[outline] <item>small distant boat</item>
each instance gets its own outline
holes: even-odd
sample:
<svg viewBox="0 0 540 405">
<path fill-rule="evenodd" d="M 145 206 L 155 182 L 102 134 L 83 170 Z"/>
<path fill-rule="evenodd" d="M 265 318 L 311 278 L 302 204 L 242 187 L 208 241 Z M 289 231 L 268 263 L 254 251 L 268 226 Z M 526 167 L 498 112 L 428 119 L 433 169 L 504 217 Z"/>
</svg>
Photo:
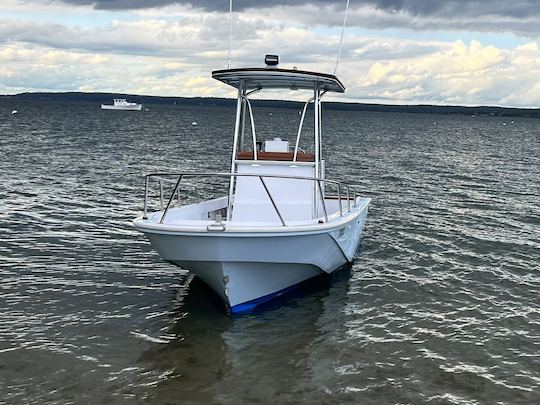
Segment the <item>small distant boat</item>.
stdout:
<svg viewBox="0 0 540 405">
<path fill-rule="evenodd" d="M 140 104 L 129 102 L 128 103 L 126 99 L 113 99 L 114 104 L 112 105 L 101 104 L 101 109 L 104 110 L 119 110 L 136 111 L 140 111 L 142 108 L 142 104 Z"/>
<path fill-rule="evenodd" d="M 14 110 L 10 113 L 13 115 L 18 114 L 18 110 Z"/>
</svg>

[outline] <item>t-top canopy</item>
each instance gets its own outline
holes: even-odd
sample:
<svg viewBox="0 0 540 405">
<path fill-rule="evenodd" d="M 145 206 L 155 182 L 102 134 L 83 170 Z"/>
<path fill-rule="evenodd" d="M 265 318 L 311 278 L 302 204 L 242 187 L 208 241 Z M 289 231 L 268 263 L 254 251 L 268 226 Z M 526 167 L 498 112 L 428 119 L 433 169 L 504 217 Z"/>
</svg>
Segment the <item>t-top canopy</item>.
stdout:
<svg viewBox="0 0 540 405">
<path fill-rule="evenodd" d="M 243 81 L 245 90 L 259 89 L 307 89 L 313 90 L 317 83 L 321 91 L 331 91 L 341 93 L 345 92 L 345 87 L 335 75 L 320 73 L 296 70 L 272 68 L 240 68 L 236 69 L 217 70 L 212 72 L 212 77 L 236 88 L 240 87 L 240 82 Z"/>
</svg>

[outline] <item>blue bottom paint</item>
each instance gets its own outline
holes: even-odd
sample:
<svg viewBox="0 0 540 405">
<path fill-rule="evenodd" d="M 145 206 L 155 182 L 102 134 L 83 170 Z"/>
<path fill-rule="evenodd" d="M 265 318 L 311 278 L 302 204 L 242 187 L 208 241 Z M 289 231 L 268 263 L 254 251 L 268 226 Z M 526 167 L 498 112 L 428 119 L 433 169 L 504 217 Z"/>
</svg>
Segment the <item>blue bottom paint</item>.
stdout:
<svg viewBox="0 0 540 405">
<path fill-rule="evenodd" d="M 279 298 L 288 299 L 296 295 L 310 294 L 315 290 L 322 288 L 328 288 L 330 283 L 337 279 L 350 276 L 350 271 L 352 267 L 352 263 L 347 263 L 330 274 L 324 273 L 308 279 L 273 293 L 234 306 L 229 308 L 230 314 L 235 315 L 254 314 L 259 310 L 263 311 L 273 307 L 273 305 L 280 305 L 284 303 Z"/>
<path fill-rule="evenodd" d="M 243 313 L 250 312 L 257 306 L 267 302 L 277 297 L 287 293 L 300 286 L 304 281 L 299 283 L 278 291 L 253 300 L 248 301 L 244 303 L 238 304 L 230 308 L 232 314 L 239 314 Z"/>
</svg>

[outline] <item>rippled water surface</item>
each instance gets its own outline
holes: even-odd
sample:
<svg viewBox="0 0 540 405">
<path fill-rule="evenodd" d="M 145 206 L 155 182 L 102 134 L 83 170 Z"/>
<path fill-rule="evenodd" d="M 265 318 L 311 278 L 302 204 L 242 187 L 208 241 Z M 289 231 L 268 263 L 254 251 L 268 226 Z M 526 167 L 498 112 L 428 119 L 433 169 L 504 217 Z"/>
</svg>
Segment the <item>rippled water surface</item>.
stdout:
<svg viewBox="0 0 540 405">
<path fill-rule="evenodd" d="M 161 170 L 227 170 L 234 111 L 216 107 L 151 106 L 141 113 L 102 111 L 88 103 L 17 105 L 3 100 L 0 105 L 0 403 L 178 403 L 335 403 L 540 404 L 540 120 L 485 117 L 418 115 L 327 111 L 324 129 L 328 176 L 356 184 L 373 200 L 360 250 L 352 267 L 335 273 L 333 280 L 313 283 L 300 292 L 254 314 L 231 319 L 206 287 L 181 269 L 163 262 L 129 223 L 142 210 L 143 173 Z M 279 129 L 279 135 L 292 140 L 298 116 L 295 110 L 258 110 L 255 117 Z"/>
</svg>

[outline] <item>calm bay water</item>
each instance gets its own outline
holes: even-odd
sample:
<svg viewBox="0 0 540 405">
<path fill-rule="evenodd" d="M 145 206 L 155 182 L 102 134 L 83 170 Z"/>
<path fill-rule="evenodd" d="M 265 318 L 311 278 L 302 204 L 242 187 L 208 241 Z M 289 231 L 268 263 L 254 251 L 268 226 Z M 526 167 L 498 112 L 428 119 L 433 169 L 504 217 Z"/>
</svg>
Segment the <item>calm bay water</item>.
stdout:
<svg viewBox="0 0 540 405">
<path fill-rule="evenodd" d="M 324 131 L 328 175 L 358 186 L 373 199 L 361 247 L 352 268 L 339 271 L 331 281 L 312 284 L 294 296 L 255 314 L 230 319 L 211 292 L 181 269 L 163 262 L 129 223 L 142 210 L 143 173 L 154 171 L 227 170 L 234 116 L 231 109 L 212 107 L 151 106 L 141 113 L 101 111 L 93 103 L 19 105 L 3 100 L 0 107 L 0 403 L 180 403 L 434 403 L 439 404 L 540 403 L 540 120 L 479 117 L 340 112 L 327 111 Z M 294 110 L 261 110 L 255 121 L 273 125 L 282 137 L 292 140 L 298 116 Z M 19 115 L 9 115 L 17 107 Z"/>
</svg>

